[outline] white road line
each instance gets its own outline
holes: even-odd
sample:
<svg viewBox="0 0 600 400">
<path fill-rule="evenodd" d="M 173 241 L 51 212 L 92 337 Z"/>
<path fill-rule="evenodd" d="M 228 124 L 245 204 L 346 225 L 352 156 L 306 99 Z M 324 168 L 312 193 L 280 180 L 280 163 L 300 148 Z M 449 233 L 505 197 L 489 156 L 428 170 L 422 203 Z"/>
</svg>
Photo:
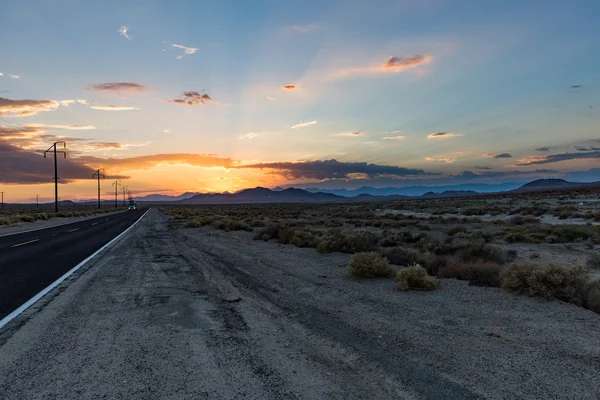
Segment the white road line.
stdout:
<svg viewBox="0 0 600 400">
<path fill-rule="evenodd" d="M 18 244 L 11 246 L 11 248 L 18 247 L 32 243 L 40 241 L 38 240 L 40 239 L 36 239 L 32 240 Z"/>
<path fill-rule="evenodd" d="M 79 228 L 75 228 L 73 229 L 68 231 L 68 233 L 77 231 L 78 229 L 79 231 Z"/>
<path fill-rule="evenodd" d="M 116 237 L 111 240 L 106 244 L 87 258 L 78 264 L 62 276 L 29 300 L 0 321 L 0 330 L 7 324 L 26 310 L 45 295 L 61 283 L 67 278 L 91 260 L 102 251 L 121 238 L 131 230 L 150 210 L 149 208 L 145 213 L 128 228 Z"/>
</svg>

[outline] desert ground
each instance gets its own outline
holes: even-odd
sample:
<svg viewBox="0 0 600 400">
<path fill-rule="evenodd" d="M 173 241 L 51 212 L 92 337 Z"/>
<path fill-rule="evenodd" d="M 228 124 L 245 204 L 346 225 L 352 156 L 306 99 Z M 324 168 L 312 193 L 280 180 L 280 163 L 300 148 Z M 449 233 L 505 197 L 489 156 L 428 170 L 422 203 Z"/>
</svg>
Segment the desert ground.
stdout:
<svg viewBox="0 0 600 400">
<path fill-rule="evenodd" d="M 0 335 L 0 398 L 44 399 L 48 398 L 275 399 L 550 399 L 596 399 L 600 397 L 600 287 L 597 282 L 600 235 L 597 211 L 591 198 L 545 199 L 538 193 L 531 199 L 441 199 L 368 203 L 199 206 L 168 206 L 152 209 L 124 240 L 34 309 L 29 311 Z M 552 217 L 560 221 L 553 225 L 543 220 Z"/>
</svg>

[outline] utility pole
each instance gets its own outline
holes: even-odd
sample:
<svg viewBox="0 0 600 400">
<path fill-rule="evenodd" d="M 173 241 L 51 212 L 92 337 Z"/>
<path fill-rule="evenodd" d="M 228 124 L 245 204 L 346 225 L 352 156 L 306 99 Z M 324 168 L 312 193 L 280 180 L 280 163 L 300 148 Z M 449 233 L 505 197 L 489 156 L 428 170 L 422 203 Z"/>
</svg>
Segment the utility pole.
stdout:
<svg viewBox="0 0 600 400">
<path fill-rule="evenodd" d="M 102 208 L 101 207 L 101 190 L 100 181 L 101 177 L 104 178 L 105 178 L 104 171 L 104 169 L 99 169 L 93 174 L 93 178 L 97 177 L 98 183 L 98 209 Z"/>
<path fill-rule="evenodd" d="M 62 141 L 58 141 L 53 144 L 49 149 L 44 152 L 44 159 L 48 153 L 53 149 L 54 163 L 54 170 L 55 174 L 54 178 L 55 182 L 55 212 L 58 212 L 59 205 L 58 194 L 58 179 L 59 181 L 57 170 L 57 153 L 63 153 L 66 159 L 66 151 L 57 151 L 57 144 L 62 143 L 65 150 L 66 148 L 66 142 Z"/>
<path fill-rule="evenodd" d="M 132 200 L 132 193 L 129 189 L 128 191 L 128 199 L 131 200 Z"/>
<path fill-rule="evenodd" d="M 123 196 L 123 205 L 125 208 L 126 204 L 126 198 L 127 188 L 129 187 L 125 186 L 122 186 Z"/>
<path fill-rule="evenodd" d="M 117 201 L 118 203 L 118 187 L 121 186 L 121 181 L 119 180 L 115 180 L 115 182 L 111 185 L 115 186 L 115 208 L 119 207 L 118 206 Z"/>
<path fill-rule="evenodd" d="M 39 209 L 39 195 L 36 195 L 36 209 Z"/>
<path fill-rule="evenodd" d="M 6 193 L 2 191 L 1 193 L 0 191 L 1 195 L 1 209 L 4 210 L 4 193 Z"/>
</svg>

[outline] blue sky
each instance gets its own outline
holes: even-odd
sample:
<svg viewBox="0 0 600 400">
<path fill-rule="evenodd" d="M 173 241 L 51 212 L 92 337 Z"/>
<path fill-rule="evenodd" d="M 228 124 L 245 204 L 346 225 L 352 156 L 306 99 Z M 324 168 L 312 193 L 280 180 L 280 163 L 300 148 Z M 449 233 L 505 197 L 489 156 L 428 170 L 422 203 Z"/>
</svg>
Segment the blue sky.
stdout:
<svg viewBox="0 0 600 400">
<path fill-rule="evenodd" d="M 598 147 L 600 58 L 598 44 L 600 5 L 597 1 L 506 1 L 502 2 L 442 1 L 171 1 L 115 2 L 37 1 L 0 4 L 0 36 L 9 39 L 0 41 L 0 97 L 6 101 L 0 104 L 0 127 L 12 164 L 0 164 L 7 171 L 26 164 L 31 152 L 51 145 L 49 134 L 66 137 L 71 153 L 63 192 L 84 196 L 92 186 L 85 177 L 87 169 L 105 167 L 110 176 L 126 178 L 140 191 L 235 190 L 259 184 L 267 186 L 319 183 L 367 184 L 386 179 L 399 187 L 418 180 L 457 178 L 464 170 L 482 174 L 481 181 L 559 175 L 600 166 Z M 41 175 L 36 181 L 25 166 L 19 174 L 0 173 L 0 181 L 24 198 L 52 188 Z M 8 109 L 7 102 L 19 100 L 76 101 L 21 117 Z M 191 106 L 172 102 L 184 98 L 185 91 L 208 95 L 211 100 Z M 113 86 L 111 90 L 90 90 L 103 84 L 133 83 L 137 89 Z M 340 162 L 322 171 L 320 161 L 333 159 Z M 131 107 L 131 110 L 94 110 L 105 106 Z M 409 168 L 410 173 L 370 166 Z M 427 139 L 433 133 L 452 133 Z M 557 172 L 540 174 L 539 168 Z M 296 90 L 281 89 L 294 83 Z"/>
</svg>

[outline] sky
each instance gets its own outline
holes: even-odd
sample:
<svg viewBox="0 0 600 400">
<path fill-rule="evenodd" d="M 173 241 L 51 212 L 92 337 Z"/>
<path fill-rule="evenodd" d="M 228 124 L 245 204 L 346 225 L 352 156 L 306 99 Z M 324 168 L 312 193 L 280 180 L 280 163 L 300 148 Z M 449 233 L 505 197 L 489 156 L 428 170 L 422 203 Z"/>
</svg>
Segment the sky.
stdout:
<svg viewBox="0 0 600 400">
<path fill-rule="evenodd" d="M 103 168 L 102 194 L 108 198 L 118 180 L 135 194 L 234 191 L 257 186 L 348 188 L 522 181 L 552 177 L 583 181 L 600 180 L 600 53 L 598 49 L 600 4 L 597 0 L 480 2 L 439 0 L 310 1 L 99 1 L 0 2 L 0 67 L 0 188 L 9 202 L 53 199 L 53 161 L 42 154 L 56 141 L 65 140 L 67 157 L 58 159 L 61 199 L 92 199 L 97 191 L 93 173 Z"/>
</svg>

